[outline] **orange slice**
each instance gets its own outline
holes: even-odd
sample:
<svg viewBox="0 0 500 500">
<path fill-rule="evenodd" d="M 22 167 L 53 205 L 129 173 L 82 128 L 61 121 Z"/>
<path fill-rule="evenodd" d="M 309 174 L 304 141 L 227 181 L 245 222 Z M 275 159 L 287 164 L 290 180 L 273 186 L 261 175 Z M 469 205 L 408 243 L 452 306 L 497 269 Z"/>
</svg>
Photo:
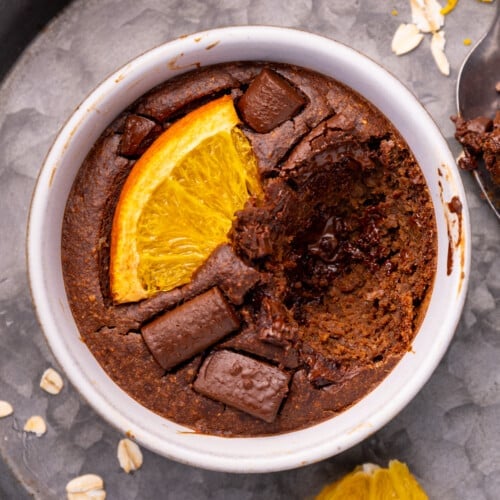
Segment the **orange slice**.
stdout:
<svg viewBox="0 0 500 500">
<path fill-rule="evenodd" d="M 114 215 L 111 238 L 110 269 L 110 283 L 113 300 L 117 303 L 136 301 L 189 282 L 192 274 L 218 245 L 226 241 L 236 211 L 242 209 L 248 198 L 261 192 L 256 161 L 249 142 L 238 127 L 239 121 L 231 96 L 224 96 L 198 108 L 176 122 L 154 142 L 135 164 L 124 185 Z"/>
<path fill-rule="evenodd" d="M 349 499 L 356 500 L 428 500 L 428 497 L 415 478 L 410 472 L 407 465 L 397 460 L 390 460 L 388 468 L 382 468 L 373 464 L 364 464 L 337 481 L 324 487 L 315 500 L 345 500 Z"/>
</svg>

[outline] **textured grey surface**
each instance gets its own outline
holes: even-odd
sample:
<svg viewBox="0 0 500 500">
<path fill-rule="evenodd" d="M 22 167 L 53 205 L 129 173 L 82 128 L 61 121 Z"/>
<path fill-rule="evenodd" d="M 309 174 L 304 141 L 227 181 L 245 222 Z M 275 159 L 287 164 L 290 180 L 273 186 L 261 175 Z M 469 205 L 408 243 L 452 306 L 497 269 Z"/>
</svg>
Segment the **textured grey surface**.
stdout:
<svg viewBox="0 0 500 500">
<path fill-rule="evenodd" d="M 400 22 L 410 21 L 408 0 L 297 0 L 293 1 L 235 0 L 141 0 L 77 0 L 33 42 L 0 88 L 0 397 L 11 402 L 15 408 L 14 416 L 0 420 L 0 452 L 6 467 L 10 468 L 27 493 L 41 499 L 63 498 L 66 481 L 81 473 L 94 472 L 104 476 L 109 499 L 199 499 L 308 498 L 322 486 L 365 460 L 385 464 L 393 457 L 407 462 L 433 499 L 499 499 L 500 484 L 500 225 L 481 198 L 470 176 L 463 175 L 472 217 L 473 257 L 469 295 L 458 330 L 446 356 L 426 386 L 400 415 L 368 440 L 334 458 L 298 470 L 262 475 L 236 475 L 210 472 L 171 462 L 144 450 L 144 467 L 132 476 L 121 472 L 116 459 L 116 447 L 121 436 L 90 409 L 72 387 L 66 386 L 59 396 L 50 396 L 37 388 L 41 373 L 49 366 L 57 366 L 37 325 L 27 283 L 24 243 L 30 198 L 41 163 L 55 135 L 73 109 L 101 79 L 127 61 L 151 47 L 186 33 L 224 25 L 267 24 L 297 27 L 335 38 L 365 53 L 394 73 L 413 91 L 435 119 L 456 155 L 461 150 L 453 138 L 453 126 L 448 117 L 455 112 L 455 87 L 458 70 L 469 49 L 462 43 L 466 36 L 476 41 L 486 29 L 495 6 L 469 1 L 462 2 L 446 20 L 447 50 L 453 72 L 449 78 L 441 76 L 431 60 L 428 37 L 414 53 L 398 58 L 390 53 L 391 36 Z M 22 432 L 24 421 L 32 414 L 41 414 L 48 422 L 48 433 L 40 439 Z M 17 488 L 0 475 L 0 490 L 9 498 L 21 498 Z M 395 7 L 400 15 L 390 15 Z"/>
</svg>

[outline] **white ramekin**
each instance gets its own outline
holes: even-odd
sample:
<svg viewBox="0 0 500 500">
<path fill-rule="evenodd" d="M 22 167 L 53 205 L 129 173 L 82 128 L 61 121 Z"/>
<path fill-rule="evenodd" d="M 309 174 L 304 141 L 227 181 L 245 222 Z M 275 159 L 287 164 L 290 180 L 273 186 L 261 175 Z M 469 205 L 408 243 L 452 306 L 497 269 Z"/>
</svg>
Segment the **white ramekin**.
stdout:
<svg viewBox="0 0 500 500">
<path fill-rule="evenodd" d="M 335 41 L 309 33 L 285 28 L 245 26 L 217 29 L 186 36 L 148 51 L 107 78 L 75 111 L 57 137 L 40 172 L 30 210 L 27 247 L 30 284 L 37 315 L 52 351 L 72 383 L 97 412 L 122 432 L 131 434 L 142 445 L 164 456 L 192 465 L 210 469 L 235 472 L 266 472 L 292 468 L 312 463 L 338 453 L 356 444 L 383 426 L 411 400 L 429 378 L 445 352 L 453 335 L 463 307 L 470 264 L 470 233 L 468 213 L 463 187 L 453 158 L 437 126 L 411 93 L 383 68 L 359 53 Z M 411 350 L 379 386 L 355 405 L 335 418 L 302 430 L 268 437 L 230 438 L 201 435 L 165 419 L 144 408 L 119 388 L 106 374 L 81 340 L 67 301 L 61 267 L 61 228 L 65 203 L 77 171 L 90 148 L 106 126 L 125 108 L 149 89 L 174 76 L 202 65 L 242 60 L 268 60 L 304 66 L 330 76 L 352 87 L 376 105 L 394 124 L 406 140 L 422 168 L 434 202 L 438 234 L 438 253 L 437 274 L 427 313 Z M 464 206 L 460 217 L 450 209 L 449 202 L 456 195 Z M 450 257 L 454 265 L 449 269 Z"/>
</svg>

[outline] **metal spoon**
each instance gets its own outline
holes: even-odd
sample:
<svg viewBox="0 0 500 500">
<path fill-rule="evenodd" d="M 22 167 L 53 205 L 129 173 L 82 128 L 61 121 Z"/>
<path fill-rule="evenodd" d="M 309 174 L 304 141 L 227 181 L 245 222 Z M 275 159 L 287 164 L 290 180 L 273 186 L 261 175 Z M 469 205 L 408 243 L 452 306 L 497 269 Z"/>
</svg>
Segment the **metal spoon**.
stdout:
<svg viewBox="0 0 500 500">
<path fill-rule="evenodd" d="M 496 12 L 491 27 L 485 35 L 473 48 L 463 63 L 458 77 L 457 88 L 457 106 L 459 114 L 466 119 L 470 119 L 480 116 L 494 117 L 496 111 L 500 109 L 500 94 L 495 88 L 500 79 L 500 0 L 497 0 Z M 490 175 L 482 163 L 473 173 L 484 195 L 499 219 L 500 219 L 500 186 L 494 185 Z"/>
</svg>

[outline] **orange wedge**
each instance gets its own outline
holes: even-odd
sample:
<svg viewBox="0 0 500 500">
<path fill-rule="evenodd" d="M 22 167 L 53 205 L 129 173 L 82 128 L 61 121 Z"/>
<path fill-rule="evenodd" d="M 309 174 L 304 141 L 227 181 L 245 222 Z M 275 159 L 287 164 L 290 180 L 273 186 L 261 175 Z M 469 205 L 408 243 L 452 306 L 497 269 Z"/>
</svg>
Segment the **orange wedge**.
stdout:
<svg viewBox="0 0 500 500">
<path fill-rule="evenodd" d="M 428 496 L 408 469 L 407 465 L 397 460 L 390 460 L 388 468 L 382 468 L 373 464 L 364 464 L 337 481 L 324 487 L 315 500 L 428 500 Z"/>
<path fill-rule="evenodd" d="M 135 164 L 124 185 L 114 215 L 111 238 L 110 269 L 111 294 L 115 303 L 133 302 L 151 296 L 162 290 L 168 290 L 189 282 L 192 274 L 218 245 L 226 241 L 236 211 L 242 209 L 248 198 L 261 192 L 256 161 L 249 142 L 238 127 L 239 121 L 231 96 L 224 96 L 198 108 L 176 122 L 154 142 Z"/>
</svg>

